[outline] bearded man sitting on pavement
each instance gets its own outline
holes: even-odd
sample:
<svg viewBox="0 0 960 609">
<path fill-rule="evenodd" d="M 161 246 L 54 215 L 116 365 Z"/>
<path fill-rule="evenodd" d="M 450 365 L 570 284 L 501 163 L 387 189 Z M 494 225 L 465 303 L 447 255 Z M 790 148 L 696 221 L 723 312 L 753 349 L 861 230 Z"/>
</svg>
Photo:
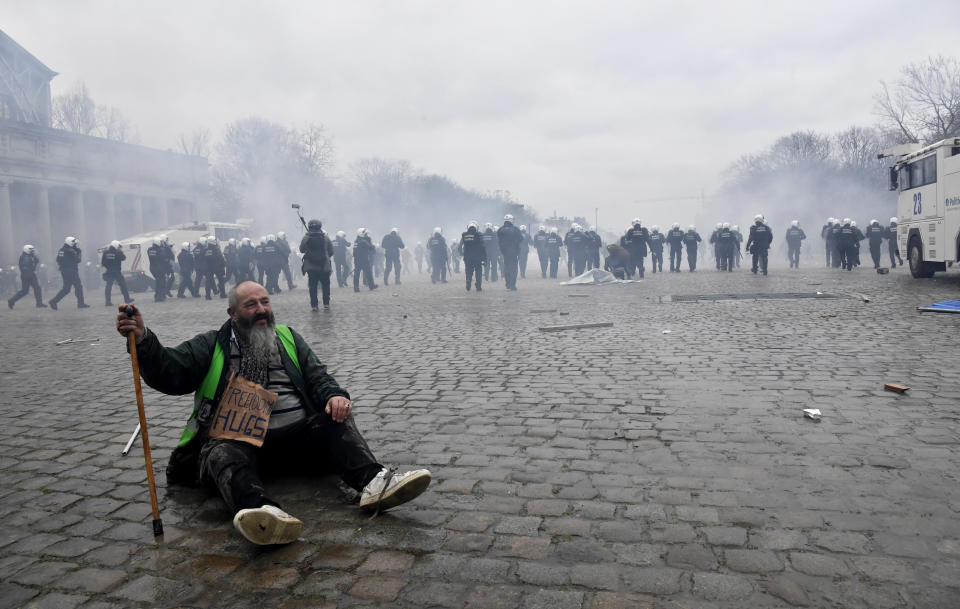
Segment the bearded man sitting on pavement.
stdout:
<svg viewBox="0 0 960 609">
<path fill-rule="evenodd" d="M 298 538 L 304 523 L 283 511 L 275 500 L 268 496 L 258 469 L 264 461 L 292 465 L 323 463 L 360 494 L 360 509 L 377 513 L 409 501 L 425 491 L 432 477 L 426 468 L 397 474 L 378 463 L 353 420 L 351 396 L 339 386 L 301 336 L 286 326 L 275 324 L 269 296 L 260 284 L 247 280 L 230 289 L 227 312 L 230 318 L 220 329 L 207 331 L 175 347 L 165 347 L 145 325 L 140 311 L 131 305 L 131 315 L 125 314 L 126 306 L 121 304 L 116 326 L 122 336 L 134 332 L 140 372 L 147 385 L 164 394 L 179 395 L 195 392 L 194 410 L 167 467 L 168 483 L 202 483 L 215 485 L 232 511 L 234 527 L 251 542 L 260 545 L 291 543 Z M 264 418 L 255 414 L 259 406 Z"/>
</svg>

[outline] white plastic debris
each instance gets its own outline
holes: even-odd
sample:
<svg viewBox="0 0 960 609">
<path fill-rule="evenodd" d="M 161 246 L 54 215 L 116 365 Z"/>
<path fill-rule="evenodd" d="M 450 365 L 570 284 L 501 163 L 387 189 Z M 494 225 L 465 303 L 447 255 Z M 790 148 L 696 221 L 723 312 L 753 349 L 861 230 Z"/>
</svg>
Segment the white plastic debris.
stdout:
<svg viewBox="0 0 960 609">
<path fill-rule="evenodd" d="M 662 331 L 662 334 L 670 334 L 671 332 L 671 330 L 667 329 Z"/>
<path fill-rule="evenodd" d="M 819 420 L 822 418 L 822 414 L 820 410 L 811 408 L 812 409 L 803 409 L 804 416 L 813 420 Z"/>
</svg>

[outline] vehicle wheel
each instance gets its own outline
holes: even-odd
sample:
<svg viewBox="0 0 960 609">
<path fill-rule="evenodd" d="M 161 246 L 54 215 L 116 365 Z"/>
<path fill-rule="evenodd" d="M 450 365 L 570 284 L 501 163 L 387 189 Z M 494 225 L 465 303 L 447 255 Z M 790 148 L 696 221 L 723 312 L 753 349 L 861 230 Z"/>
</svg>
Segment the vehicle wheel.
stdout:
<svg viewBox="0 0 960 609">
<path fill-rule="evenodd" d="M 911 273 L 914 278 L 928 278 L 932 277 L 934 273 L 934 269 L 932 264 L 924 261 L 922 251 L 922 244 L 919 238 L 914 237 L 909 243 L 908 252 L 908 260 Z"/>
</svg>

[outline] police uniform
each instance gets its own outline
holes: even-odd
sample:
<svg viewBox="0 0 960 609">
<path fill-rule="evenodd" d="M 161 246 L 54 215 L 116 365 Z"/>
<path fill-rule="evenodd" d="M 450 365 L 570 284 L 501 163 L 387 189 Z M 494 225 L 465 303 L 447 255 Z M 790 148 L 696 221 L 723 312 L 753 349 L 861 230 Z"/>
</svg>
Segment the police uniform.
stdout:
<svg viewBox="0 0 960 609">
<path fill-rule="evenodd" d="M 466 281 L 466 290 L 470 292 L 471 282 L 474 278 L 476 291 L 482 291 L 483 268 L 483 264 L 486 258 L 486 248 L 483 241 L 482 235 L 475 226 L 470 226 L 467 231 L 463 232 L 459 244 L 459 248 L 463 258 Z"/>
<path fill-rule="evenodd" d="M 105 306 L 111 306 L 111 295 L 113 283 L 117 283 L 120 290 L 126 304 L 133 302 L 129 295 L 125 280 L 122 274 L 122 262 L 127 258 L 122 250 L 111 245 L 111 246 L 104 250 L 101 259 L 101 264 L 105 269 L 104 275 L 105 285 Z"/>
</svg>

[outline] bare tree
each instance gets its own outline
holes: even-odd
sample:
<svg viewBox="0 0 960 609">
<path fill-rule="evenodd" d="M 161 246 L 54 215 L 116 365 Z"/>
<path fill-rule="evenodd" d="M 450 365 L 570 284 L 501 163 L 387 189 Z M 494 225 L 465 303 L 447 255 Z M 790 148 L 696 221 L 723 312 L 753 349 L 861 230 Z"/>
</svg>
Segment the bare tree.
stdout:
<svg viewBox="0 0 960 609">
<path fill-rule="evenodd" d="M 325 175 L 334 164 L 334 148 L 332 140 L 327 134 L 323 126 L 316 124 L 309 124 L 301 130 L 291 129 L 289 135 L 289 144 L 294 150 L 294 158 L 298 160 L 302 169 L 313 175 Z"/>
<path fill-rule="evenodd" d="M 80 80 L 74 87 L 63 94 L 54 97 L 52 104 L 52 127 L 79 134 L 93 136 L 121 142 L 132 142 L 136 140 L 136 133 L 117 107 L 97 105 L 91 96 L 85 83 Z"/>
<path fill-rule="evenodd" d="M 915 64 L 909 64 L 902 69 L 900 78 L 891 86 L 881 80 L 881 91 L 875 96 L 876 110 L 883 128 L 895 134 L 899 142 L 918 142 L 926 144 L 960 135 L 960 62 L 954 57 L 936 56 Z"/>
<path fill-rule="evenodd" d="M 829 158 L 831 153 L 831 143 L 829 137 L 810 131 L 799 131 L 778 139 L 772 146 L 768 155 L 770 163 L 775 167 L 790 167 L 821 164 Z"/>
<path fill-rule="evenodd" d="M 210 153 L 210 131 L 205 128 L 200 128 L 188 134 L 182 132 L 177 141 L 177 146 L 182 153 L 188 155 L 205 157 L 209 157 Z"/>
</svg>

